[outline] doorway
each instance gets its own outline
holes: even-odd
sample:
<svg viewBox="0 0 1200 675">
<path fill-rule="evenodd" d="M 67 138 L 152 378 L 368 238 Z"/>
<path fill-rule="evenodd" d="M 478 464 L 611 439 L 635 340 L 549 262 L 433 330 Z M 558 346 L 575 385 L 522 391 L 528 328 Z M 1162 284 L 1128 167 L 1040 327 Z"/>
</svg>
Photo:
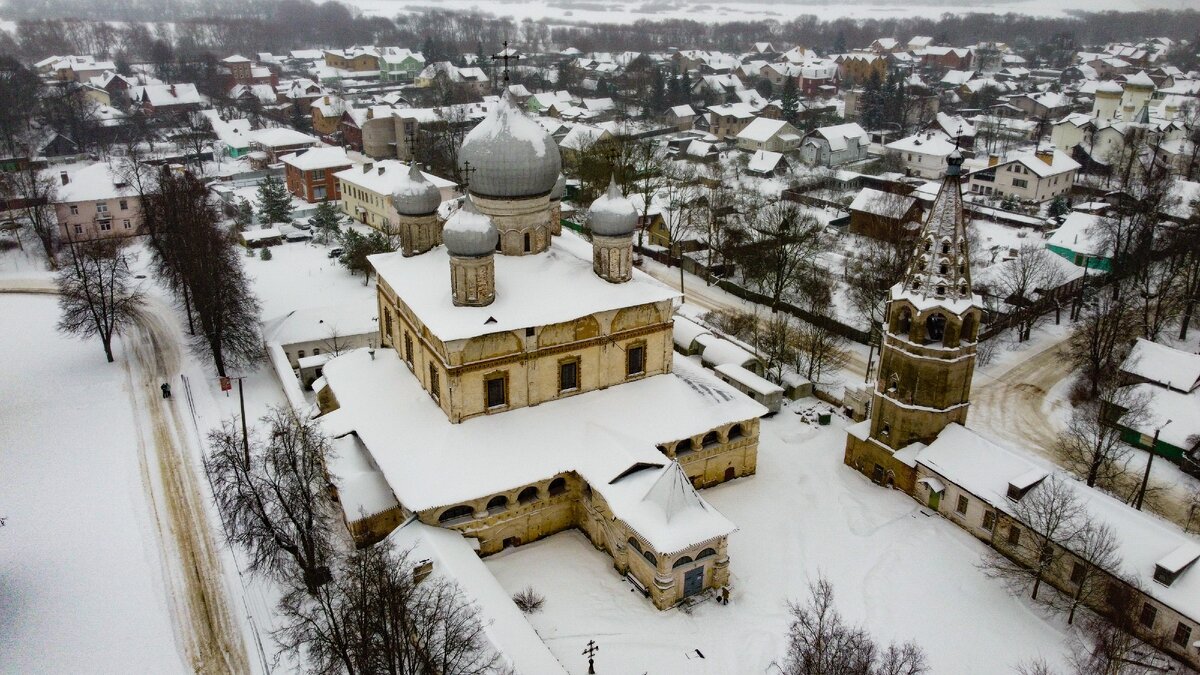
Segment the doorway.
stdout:
<svg viewBox="0 0 1200 675">
<path fill-rule="evenodd" d="M 684 580 L 684 597 L 689 597 L 699 593 L 703 590 L 704 580 L 704 567 L 700 566 L 685 573 Z"/>
<path fill-rule="evenodd" d="M 940 492 L 934 491 L 931 489 L 929 498 L 928 503 L 928 507 L 936 511 L 939 508 L 941 496 L 942 496 Z"/>
</svg>

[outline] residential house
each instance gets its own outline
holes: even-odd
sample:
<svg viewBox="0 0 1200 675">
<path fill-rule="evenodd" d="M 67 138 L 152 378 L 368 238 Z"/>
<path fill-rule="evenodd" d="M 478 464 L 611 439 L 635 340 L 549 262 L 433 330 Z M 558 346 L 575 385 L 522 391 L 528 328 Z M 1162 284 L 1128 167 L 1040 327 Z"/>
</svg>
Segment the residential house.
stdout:
<svg viewBox="0 0 1200 675">
<path fill-rule="evenodd" d="M 1187 457 L 1193 462 L 1200 461 L 1200 415 L 1195 414 L 1200 410 L 1200 354 L 1191 353 L 1139 337 L 1119 369 L 1122 385 L 1109 402 L 1108 418 L 1121 432 L 1121 438 L 1127 443 L 1177 462 Z M 1140 410 L 1138 414 L 1129 416 L 1128 411 L 1135 400 Z"/>
<path fill-rule="evenodd" d="M 930 46 L 913 53 L 920 59 L 920 65 L 924 67 L 945 68 L 949 69 L 964 70 L 971 68 L 973 59 L 973 51 L 967 48 L 961 48 Z"/>
<path fill-rule="evenodd" d="M 131 90 L 131 100 L 140 105 L 144 113 L 148 116 L 153 116 L 165 114 L 184 113 L 199 110 L 204 101 L 193 83 L 180 83 L 178 84 L 152 84 L 136 87 Z"/>
<path fill-rule="evenodd" d="M 831 167 L 866 159 L 869 145 L 869 135 L 858 123 L 848 123 L 815 129 L 805 134 L 800 145 L 800 159 L 807 164 Z"/>
<path fill-rule="evenodd" d="M 841 81 L 851 80 L 855 83 L 861 84 L 869 80 L 873 73 L 878 76 L 881 80 L 887 76 L 887 60 L 878 54 L 866 52 L 856 52 L 834 56 L 834 60 L 838 65 L 838 76 Z"/>
<path fill-rule="evenodd" d="M 1002 161 L 995 155 L 989 156 L 989 167 L 968 174 L 969 189 L 972 194 L 1001 197 L 1014 197 L 1026 202 L 1043 202 L 1069 193 L 1080 164 L 1062 151 L 1053 148 L 1029 153 L 1021 153 Z"/>
<path fill-rule="evenodd" d="M 139 196 L 108 163 L 98 162 L 87 165 L 66 165 L 45 170 L 44 175 L 57 182 L 54 206 L 61 237 L 64 241 L 76 241 L 112 237 L 126 237 L 144 233 L 143 212 Z"/>
<path fill-rule="evenodd" d="M 310 105 L 312 128 L 315 133 L 325 138 L 332 138 L 339 129 L 343 115 L 346 109 L 346 102 L 336 95 L 327 94 L 317 99 Z"/>
<path fill-rule="evenodd" d="M 801 139 L 800 132 L 788 122 L 781 120 L 776 120 L 759 117 L 755 119 L 740 131 L 736 136 L 737 144 L 740 149 L 752 152 L 763 150 L 782 153 L 790 152 L 798 147 Z"/>
<path fill-rule="evenodd" d="M 862 188 L 849 206 L 850 217 L 849 232 L 886 241 L 898 241 L 914 235 L 921 225 L 922 207 L 916 198 L 905 195 L 877 190 L 872 188 Z"/>
<path fill-rule="evenodd" d="M 1009 103 L 1017 107 L 1029 116 L 1040 118 L 1044 120 L 1056 119 L 1066 114 L 1070 106 L 1070 98 L 1061 93 L 1053 92 L 1037 92 L 1018 95 L 1009 99 Z"/>
<path fill-rule="evenodd" d="M 266 163 L 276 163 L 282 155 L 316 146 L 319 140 L 312 136 L 286 127 L 276 127 L 254 130 L 250 132 L 251 146 L 256 150 L 265 154 L 264 159 Z"/>
<path fill-rule="evenodd" d="M 1051 233 L 1046 242 L 1046 248 L 1078 266 L 1108 272 L 1112 269 L 1112 249 L 1109 243 L 1104 218 L 1098 215 L 1076 211 L 1071 211 L 1058 229 Z"/>
<path fill-rule="evenodd" d="M 728 137 L 735 137 L 753 121 L 758 117 L 754 110 L 748 105 L 741 103 L 732 103 L 734 104 L 712 106 L 708 108 L 708 121 L 709 131 L 721 141 Z"/>
<path fill-rule="evenodd" d="M 758 150 L 748 160 L 746 171 L 750 174 L 762 177 L 776 177 L 786 174 L 790 165 L 781 153 L 764 150 Z"/>
<path fill-rule="evenodd" d="M 943 134 L 931 131 L 925 131 L 887 144 L 885 149 L 899 156 L 904 165 L 906 175 L 930 179 L 936 179 L 944 175 L 947 165 L 947 158 L 957 147 Z"/>
<path fill-rule="evenodd" d="M 425 66 L 425 57 L 420 53 L 406 49 L 390 47 L 384 49 L 380 61 L 381 79 L 390 82 L 412 82 Z"/>
<path fill-rule="evenodd" d="M 361 47 L 357 46 L 339 50 L 331 49 L 323 50 L 324 64 L 330 68 L 361 74 L 378 72 L 380 68 L 380 54 L 378 49 L 374 47 Z"/>
<path fill-rule="evenodd" d="M 339 186 L 335 174 L 352 166 L 352 162 L 347 156 L 346 151 L 340 147 L 322 147 L 297 151 L 280 157 L 280 161 L 285 165 L 286 185 L 292 194 L 310 203 L 316 203 L 340 198 Z"/>
<path fill-rule="evenodd" d="M 680 131 L 685 131 L 693 128 L 696 120 L 697 114 L 693 108 L 689 105 L 679 105 L 669 108 L 664 116 L 665 123 L 674 127 Z"/>
<path fill-rule="evenodd" d="M 397 160 L 383 160 L 336 172 L 343 211 L 354 220 L 380 230 L 387 231 L 395 225 L 399 216 L 392 203 L 392 195 L 401 184 L 406 182 L 410 166 Z M 423 172 L 425 178 L 438 188 L 444 201 L 457 197 L 457 183 Z"/>
</svg>

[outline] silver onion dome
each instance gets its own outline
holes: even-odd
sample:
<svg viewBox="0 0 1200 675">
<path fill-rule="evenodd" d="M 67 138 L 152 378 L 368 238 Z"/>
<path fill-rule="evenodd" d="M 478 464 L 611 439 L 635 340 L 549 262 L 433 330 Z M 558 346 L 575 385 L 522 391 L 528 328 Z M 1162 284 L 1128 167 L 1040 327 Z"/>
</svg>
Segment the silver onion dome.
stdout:
<svg viewBox="0 0 1200 675">
<path fill-rule="evenodd" d="M 440 190 L 425 178 L 415 162 L 413 162 L 406 177 L 401 181 L 392 195 L 393 206 L 400 215 L 409 216 L 426 216 L 436 212 L 442 201 Z"/>
<path fill-rule="evenodd" d="M 606 193 L 597 198 L 590 207 L 587 218 L 587 225 L 594 234 L 612 237 L 627 236 L 632 234 L 636 228 L 638 216 L 637 211 L 633 203 L 622 194 L 613 177 Z"/>
<path fill-rule="evenodd" d="M 561 169 L 561 158 L 557 144 L 542 125 L 525 115 L 511 94 L 506 90 L 500 100 L 484 120 L 468 133 L 459 151 L 458 167 L 466 172 L 467 187 L 470 193 L 493 198 L 525 198 L 546 195 L 552 191 Z"/>
<path fill-rule="evenodd" d="M 442 233 L 443 242 L 450 254 L 461 257 L 480 257 L 494 253 L 499 239 L 499 234 L 490 217 L 478 211 L 469 195 L 464 200 L 463 206 L 446 220 Z"/>
<path fill-rule="evenodd" d="M 566 183 L 565 175 L 560 173 L 550 194 L 550 199 L 553 201 L 561 200 L 565 191 L 565 181 Z"/>
</svg>

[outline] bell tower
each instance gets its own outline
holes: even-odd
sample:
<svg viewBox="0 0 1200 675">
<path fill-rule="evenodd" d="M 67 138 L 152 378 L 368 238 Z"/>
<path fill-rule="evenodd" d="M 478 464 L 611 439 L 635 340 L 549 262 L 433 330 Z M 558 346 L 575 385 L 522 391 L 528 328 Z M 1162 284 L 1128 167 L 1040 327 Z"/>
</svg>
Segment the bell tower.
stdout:
<svg viewBox="0 0 1200 675">
<path fill-rule="evenodd" d="M 982 304 L 971 288 L 969 253 L 962 207 L 961 182 L 962 156 L 957 149 L 949 157 L 945 178 L 921 231 L 904 279 L 889 290 L 879 364 L 872 395 L 869 421 L 851 427 L 844 461 L 880 482 L 893 482 L 907 490 L 913 477 L 913 468 L 895 453 L 915 443 L 929 443 L 950 423 L 966 423 Z"/>
</svg>

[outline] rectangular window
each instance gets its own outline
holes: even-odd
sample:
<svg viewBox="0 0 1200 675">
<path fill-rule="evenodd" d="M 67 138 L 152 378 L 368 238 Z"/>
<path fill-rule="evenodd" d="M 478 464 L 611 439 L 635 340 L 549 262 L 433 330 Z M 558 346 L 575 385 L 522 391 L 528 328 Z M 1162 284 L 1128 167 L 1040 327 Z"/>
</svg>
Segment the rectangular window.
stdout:
<svg viewBox="0 0 1200 675">
<path fill-rule="evenodd" d="M 440 400 L 440 388 L 439 373 L 434 364 L 430 363 L 429 366 L 429 391 L 434 398 Z"/>
<path fill-rule="evenodd" d="M 1016 546 L 1019 544 L 1021 531 L 1016 525 L 1011 525 L 1008 534 L 1008 543 L 1012 546 Z"/>
<path fill-rule="evenodd" d="M 486 381 L 486 399 L 488 408 L 495 408 L 507 405 L 506 377 L 502 374 L 490 377 Z"/>
<path fill-rule="evenodd" d="M 1014 187 L 1019 188 L 1026 188 L 1028 185 L 1028 181 L 1024 179 L 1013 179 L 1012 183 Z"/>
<path fill-rule="evenodd" d="M 316 186 L 313 190 L 313 194 L 314 200 L 320 201 L 324 201 L 326 198 L 326 188 L 323 186 Z"/>
<path fill-rule="evenodd" d="M 629 347 L 627 354 L 627 376 L 631 376 L 641 374 L 645 372 L 645 347 L 641 345 Z"/>
<path fill-rule="evenodd" d="M 313 180 L 319 180 L 317 181 L 325 180 L 325 169 L 318 169 L 311 172 L 311 176 Z"/>
<path fill-rule="evenodd" d="M 968 507 L 968 500 L 966 496 L 960 495 L 957 500 L 956 507 L 956 512 L 961 515 L 965 515 L 967 511 Z"/>
<path fill-rule="evenodd" d="M 1147 628 L 1153 628 L 1157 614 L 1157 607 L 1148 602 L 1143 604 L 1139 618 L 1141 625 Z"/>
<path fill-rule="evenodd" d="M 405 333 L 404 337 L 405 359 L 410 367 L 413 365 L 413 343 L 411 334 Z"/>
<path fill-rule="evenodd" d="M 111 220 L 105 220 L 99 222 L 99 229 L 102 231 L 111 231 L 112 227 L 112 223 Z"/>
<path fill-rule="evenodd" d="M 559 374 L 559 388 L 560 392 L 570 391 L 578 389 L 579 369 L 579 360 L 573 360 L 560 363 Z"/>
<path fill-rule="evenodd" d="M 1191 627 L 1181 622 L 1177 626 L 1173 636 L 1173 642 L 1180 646 L 1185 648 L 1189 646 L 1192 631 Z"/>
<path fill-rule="evenodd" d="M 119 208 L 124 211 L 124 210 L 128 210 L 128 204 L 127 200 L 123 199 L 119 201 Z"/>
<path fill-rule="evenodd" d="M 991 531 L 995 528 L 996 515 L 994 511 L 986 511 L 984 514 L 982 524 L 984 530 Z"/>
<path fill-rule="evenodd" d="M 95 208 L 97 213 L 108 213 L 108 204 L 102 202 L 97 203 Z"/>
<path fill-rule="evenodd" d="M 79 235 L 83 233 L 83 226 L 80 224 L 75 224 L 74 227 L 75 234 Z"/>
<path fill-rule="evenodd" d="M 73 205 L 69 206 L 69 211 L 71 215 L 77 215 L 79 214 L 79 210 L 77 205 Z"/>
<path fill-rule="evenodd" d="M 129 219 L 125 219 L 121 222 L 123 222 L 123 227 L 126 229 L 131 229 L 131 222 Z"/>
</svg>

